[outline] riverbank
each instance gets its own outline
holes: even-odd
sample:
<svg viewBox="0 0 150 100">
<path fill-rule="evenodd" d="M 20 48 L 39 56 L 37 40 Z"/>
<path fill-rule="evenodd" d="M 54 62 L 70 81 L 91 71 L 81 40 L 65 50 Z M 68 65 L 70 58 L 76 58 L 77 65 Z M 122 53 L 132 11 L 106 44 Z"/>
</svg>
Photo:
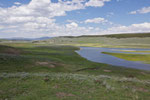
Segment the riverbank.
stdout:
<svg viewBox="0 0 150 100">
<path fill-rule="evenodd" d="M 116 56 L 109 55 L 106 53 L 114 53 L 119 54 L 117 53 L 122 53 L 122 52 L 118 50 L 122 50 L 122 48 L 107 48 L 91 47 L 80 47 L 81 49 L 77 51 L 76 52 L 83 57 L 91 61 L 99 63 L 103 63 L 111 65 L 124 67 L 127 68 L 131 68 L 145 70 L 150 70 L 150 64 L 145 64 L 140 62 L 140 60 L 138 60 L 139 62 L 125 60 Z M 132 59 L 134 59 L 133 57 Z M 148 58 L 147 60 L 149 60 Z"/>
</svg>

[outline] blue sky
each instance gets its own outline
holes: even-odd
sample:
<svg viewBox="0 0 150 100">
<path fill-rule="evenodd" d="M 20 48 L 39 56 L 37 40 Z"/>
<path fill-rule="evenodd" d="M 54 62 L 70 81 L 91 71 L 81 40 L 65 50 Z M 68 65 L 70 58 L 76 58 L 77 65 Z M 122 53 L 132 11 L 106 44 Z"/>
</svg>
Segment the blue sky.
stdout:
<svg viewBox="0 0 150 100">
<path fill-rule="evenodd" d="M 96 35 L 107 34 L 130 33 L 139 33 L 150 32 L 150 0 L 0 0 L 0 38 L 19 37 L 33 37 L 52 36 L 79 35 Z"/>
</svg>

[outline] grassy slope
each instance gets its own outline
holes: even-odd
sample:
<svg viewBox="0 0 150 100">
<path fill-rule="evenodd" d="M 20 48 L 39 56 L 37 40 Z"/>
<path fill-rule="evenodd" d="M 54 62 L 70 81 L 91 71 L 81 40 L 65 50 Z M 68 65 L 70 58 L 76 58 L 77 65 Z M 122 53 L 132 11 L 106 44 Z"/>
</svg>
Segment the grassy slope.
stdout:
<svg viewBox="0 0 150 100">
<path fill-rule="evenodd" d="M 75 36 L 63 36 L 61 37 L 74 38 L 87 37 L 102 37 L 115 38 L 129 38 L 140 37 L 141 38 L 150 37 L 150 33 L 129 33 L 123 34 L 124 33 L 120 34 L 116 34 L 102 35 L 89 35 Z"/>
<path fill-rule="evenodd" d="M 40 43 L 52 44 L 56 45 L 54 44 L 69 45 L 80 46 L 84 46 L 101 47 L 105 47 L 122 48 L 150 48 L 150 34 L 122 34 L 120 35 L 112 35 L 96 36 L 87 36 L 71 37 L 60 37 L 52 38 L 52 39 L 41 42 Z"/>
<path fill-rule="evenodd" d="M 106 35 L 102 35 L 102 37 L 116 38 L 131 38 L 140 37 L 141 38 L 150 37 L 150 33 L 129 33 L 127 34 L 118 34 Z"/>
<path fill-rule="evenodd" d="M 139 99 L 148 100 L 150 97 L 149 95 L 150 85 L 149 81 L 150 77 L 150 72 L 143 71 L 131 69 L 126 69 L 98 63 L 91 62 L 81 57 L 73 51 L 78 50 L 78 48 L 70 46 L 40 46 L 33 44 L 22 44 L 16 43 L 18 44 L 7 44 L 8 46 L 0 46 L 0 99 L 8 99 L 12 98 L 15 100 L 74 100 L 98 100 L 102 99 L 107 100 L 121 100 L 119 99 L 132 100 Z M 15 47 L 10 47 L 10 45 Z"/>
<path fill-rule="evenodd" d="M 127 54 L 119 53 L 115 53 L 103 52 L 104 54 L 108 54 L 116 57 L 130 61 L 141 61 L 146 63 L 150 63 L 150 54 Z"/>
<path fill-rule="evenodd" d="M 133 50 L 121 50 L 119 51 L 128 52 L 133 52 L 146 53 L 150 53 L 150 51 L 146 50 L 145 51 L 141 51 L 137 50 L 139 51 Z"/>
</svg>

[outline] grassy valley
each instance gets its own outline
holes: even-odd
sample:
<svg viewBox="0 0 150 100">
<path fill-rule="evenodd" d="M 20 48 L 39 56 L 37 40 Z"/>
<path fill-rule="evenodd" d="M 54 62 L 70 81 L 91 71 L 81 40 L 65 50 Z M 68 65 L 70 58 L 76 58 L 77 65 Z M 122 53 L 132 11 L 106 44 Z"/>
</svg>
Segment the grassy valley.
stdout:
<svg viewBox="0 0 150 100">
<path fill-rule="evenodd" d="M 150 100 L 150 0 L 0 0 L 0 100 Z"/>
<path fill-rule="evenodd" d="M 133 43 L 136 47 L 140 45 L 145 45 L 142 47 L 149 47 L 149 37 L 142 38 L 138 37 L 130 38 L 125 38 L 117 39 L 119 38 L 97 37 L 77 37 L 73 38 L 63 37 L 58 37 L 47 40 L 34 42 L 18 43 L 8 43 L 10 42 L 1 43 L 0 48 L 0 100 L 92 100 L 122 100 L 120 99 L 129 100 L 149 100 L 150 98 L 149 94 L 150 90 L 150 72 L 148 71 L 132 69 L 126 68 L 88 61 L 87 59 L 83 58 L 74 51 L 79 50 L 79 47 L 74 47 L 81 45 L 85 46 L 114 47 L 121 47 L 121 45 L 128 47 Z M 133 39 L 142 41 L 139 45 L 135 45 L 136 42 L 129 44 Z M 123 54 L 124 57 L 129 57 Z M 131 41 L 125 41 L 129 39 Z M 117 42 L 121 40 L 123 42 Z M 109 42 L 112 40 L 114 42 Z"/>
</svg>

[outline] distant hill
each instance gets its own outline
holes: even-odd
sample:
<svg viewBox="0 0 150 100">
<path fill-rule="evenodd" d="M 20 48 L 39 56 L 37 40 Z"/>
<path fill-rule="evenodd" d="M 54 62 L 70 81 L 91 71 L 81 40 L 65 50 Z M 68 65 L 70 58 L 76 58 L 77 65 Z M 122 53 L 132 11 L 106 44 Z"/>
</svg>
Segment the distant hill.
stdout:
<svg viewBox="0 0 150 100">
<path fill-rule="evenodd" d="M 104 35 L 100 36 L 103 37 L 116 38 L 131 38 L 138 37 L 142 38 L 146 37 L 150 37 L 150 33 L 129 33 L 131 34 L 127 33 L 129 34 L 116 34 L 108 35 Z"/>
<path fill-rule="evenodd" d="M 129 34 L 120 34 L 104 35 L 91 35 L 75 36 L 65 36 L 57 37 L 50 39 L 46 40 L 46 43 L 57 44 L 69 45 L 80 46 L 84 46 L 101 47 L 109 47 L 116 48 L 114 47 L 121 48 L 150 48 L 150 33 L 131 33 Z"/>
<path fill-rule="evenodd" d="M 15 41 L 28 41 L 41 40 L 45 40 L 53 38 L 51 37 L 46 37 L 34 38 L 24 38 L 19 37 L 15 38 L 2 38 L 2 39 Z"/>
<path fill-rule="evenodd" d="M 146 37 L 150 37 L 150 33 L 129 33 L 125 34 L 116 34 L 102 35 L 89 35 L 75 36 L 63 36 L 61 37 L 70 38 L 74 38 L 87 37 L 102 37 L 115 38 L 130 38 L 139 37 L 143 38 Z"/>
<path fill-rule="evenodd" d="M 45 40 L 53 38 L 54 37 L 42 37 L 33 39 L 34 40 Z"/>
</svg>

